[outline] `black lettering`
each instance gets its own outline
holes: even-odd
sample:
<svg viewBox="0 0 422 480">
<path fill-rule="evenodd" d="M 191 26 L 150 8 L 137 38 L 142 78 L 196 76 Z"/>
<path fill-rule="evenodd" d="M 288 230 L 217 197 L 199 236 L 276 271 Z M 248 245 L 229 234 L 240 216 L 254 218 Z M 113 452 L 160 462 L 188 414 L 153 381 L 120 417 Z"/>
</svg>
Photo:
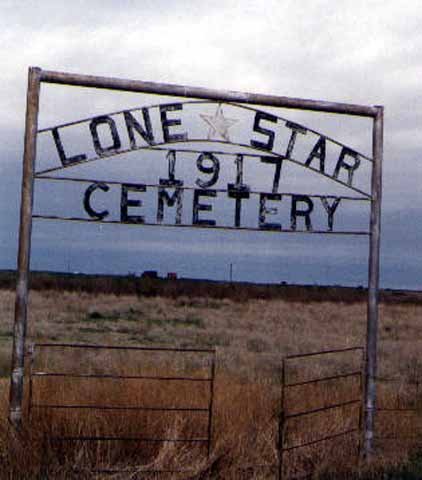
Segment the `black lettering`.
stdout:
<svg viewBox="0 0 422 480">
<path fill-rule="evenodd" d="M 173 150 L 171 150 L 167 152 L 166 158 L 168 161 L 168 178 L 166 179 L 160 178 L 159 180 L 159 184 L 163 186 L 182 186 L 184 181 L 178 180 L 175 177 L 176 152 Z"/>
<path fill-rule="evenodd" d="M 325 173 L 325 169 L 326 147 L 326 141 L 325 137 L 321 136 L 320 137 L 314 146 L 312 150 L 305 163 L 305 166 L 309 167 L 312 162 L 315 158 L 319 160 L 319 170 L 321 173 Z"/>
<path fill-rule="evenodd" d="M 360 165 L 360 161 L 358 153 L 347 147 L 343 147 L 340 154 L 339 158 L 334 171 L 333 176 L 334 179 L 338 179 L 341 170 L 344 169 L 347 173 L 347 185 L 352 186 L 354 173 Z M 353 159 L 353 163 L 351 164 L 346 163 L 345 159 L 347 156 Z"/>
<path fill-rule="evenodd" d="M 192 221 L 193 225 L 211 226 L 215 226 L 216 223 L 215 220 L 207 219 L 199 219 L 199 211 L 212 211 L 212 205 L 208 204 L 203 204 L 199 203 L 201 197 L 216 197 L 217 192 L 214 190 L 194 190 L 193 209 L 193 219 Z"/>
<path fill-rule="evenodd" d="M 266 215 L 275 215 L 278 213 L 278 209 L 275 207 L 268 208 L 266 204 L 267 200 L 274 201 L 282 201 L 282 195 L 275 193 L 260 193 L 259 208 L 259 228 L 263 230 L 276 231 L 281 231 L 282 227 L 281 223 L 272 223 L 266 222 Z"/>
<path fill-rule="evenodd" d="M 220 162 L 216 156 L 209 152 L 204 152 L 199 155 L 197 159 L 197 167 L 200 172 L 208 175 L 212 175 L 209 181 L 203 181 L 198 178 L 195 183 L 202 188 L 206 189 L 213 185 L 218 181 L 220 169 Z M 211 166 L 206 166 L 205 162 L 211 162 Z"/>
<path fill-rule="evenodd" d="M 175 223 L 180 226 L 181 220 L 183 204 L 183 188 L 175 188 L 175 189 L 171 196 L 169 194 L 165 188 L 161 187 L 158 190 L 158 196 L 157 219 L 157 223 L 162 223 L 164 216 L 164 202 L 169 207 L 173 207 L 177 201 Z"/>
<path fill-rule="evenodd" d="M 304 217 L 307 231 L 312 231 L 312 225 L 310 215 L 312 213 L 314 206 L 312 199 L 308 196 L 304 195 L 292 195 L 291 214 L 291 230 L 296 231 L 297 225 L 297 217 Z M 305 204 L 305 209 L 299 209 L 298 207 L 298 203 Z"/>
<path fill-rule="evenodd" d="M 67 166 L 81 162 L 86 160 L 87 156 L 84 154 L 76 155 L 72 157 L 67 157 L 63 147 L 61 139 L 57 127 L 52 129 L 52 133 L 53 137 L 62 165 L 66 167 Z"/>
<path fill-rule="evenodd" d="M 117 152 L 121 147 L 121 142 L 118 133 L 116 125 L 114 121 L 111 117 L 107 116 L 100 116 L 91 120 L 90 124 L 89 126 L 95 150 L 98 156 L 102 157 L 111 155 Z M 98 127 L 101 125 L 107 125 L 109 128 L 112 140 L 112 144 L 107 147 L 103 147 L 100 141 L 98 134 Z"/>
<path fill-rule="evenodd" d="M 327 221 L 328 225 L 328 231 L 333 231 L 334 214 L 337 208 L 340 203 L 341 199 L 340 197 L 335 197 L 331 205 L 329 204 L 328 199 L 330 197 L 321 197 L 321 201 L 328 215 Z"/>
<path fill-rule="evenodd" d="M 243 188 L 236 188 L 236 185 L 232 184 L 228 184 L 228 194 L 229 198 L 235 199 L 235 212 L 234 223 L 235 227 L 240 227 L 241 219 L 241 203 L 243 199 L 248 199 L 250 196 L 248 189 L 243 186 Z"/>
<path fill-rule="evenodd" d="M 108 210 L 104 210 L 100 212 L 93 209 L 91 205 L 91 197 L 95 190 L 99 189 L 105 192 L 109 191 L 109 186 L 104 183 L 95 183 L 90 185 L 85 192 L 84 197 L 83 204 L 85 210 L 91 218 L 95 218 L 96 219 L 101 220 L 108 216 L 109 214 Z"/>
<path fill-rule="evenodd" d="M 131 149 L 136 149 L 137 147 L 134 131 L 136 131 L 144 140 L 144 141 L 150 145 L 154 145 L 154 137 L 148 108 L 143 107 L 142 110 L 142 114 L 145 127 L 144 129 L 133 115 L 128 111 L 124 111 L 124 117 L 127 130 L 130 142 Z"/>
<path fill-rule="evenodd" d="M 128 196 L 129 192 L 146 192 L 146 186 L 142 184 L 122 184 L 121 189 L 121 222 L 125 223 L 129 223 L 144 224 L 144 216 L 140 215 L 129 215 L 128 210 L 129 207 L 141 207 L 143 204 L 141 200 L 137 199 L 130 199 Z"/>
<path fill-rule="evenodd" d="M 175 111 L 183 109 L 183 104 L 179 103 L 175 103 L 177 104 L 160 105 L 160 115 L 162 127 L 164 142 L 167 143 L 171 142 L 184 141 L 188 140 L 188 136 L 186 132 L 180 134 L 170 133 L 169 131 L 170 127 L 175 126 L 181 125 L 181 119 L 167 119 L 167 111 Z"/>
<path fill-rule="evenodd" d="M 256 148 L 265 150 L 272 151 L 274 144 L 274 139 L 275 135 L 274 131 L 264 128 L 260 124 L 261 120 L 265 120 L 273 123 L 277 123 L 277 117 L 266 112 L 258 111 L 255 115 L 254 123 L 253 127 L 253 131 L 267 136 L 268 138 L 266 143 L 254 140 L 250 141 L 251 146 Z"/>
<path fill-rule="evenodd" d="M 278 192 L 279 184 L 281 173 L 283 161 L 285 159 L 278 157 L 262 156 L 261 158 L 261 162 L 264 163 L 275 164 L 275 169 L 274 176 L 273 180 L 272 193 L 276 193 Z"/>
<path fill-rule="evenodd" d="M 305 136 L 307 132 L 306 128 L 302 127 L 302 126 L 292 122 L 286 121 L 286 128 L 288 128 L 292 130 L 292 131 L 286 151 L 285 157 L 289 160 L 292 156 L 292 154 L 296 141 L 298 132 L 299 133 Z"/>
<path fill-rule="evenodd" d="M 235 184 L 230 184 L 234 189 L 239 190 L 245 190 L 249 191 L 249 186 L 243 183 L 243 165 L 244 155 L 242 154 L 237 154 L 236 157 L 235 161 L 236 167 L 236 180 Z"/>
</svg>

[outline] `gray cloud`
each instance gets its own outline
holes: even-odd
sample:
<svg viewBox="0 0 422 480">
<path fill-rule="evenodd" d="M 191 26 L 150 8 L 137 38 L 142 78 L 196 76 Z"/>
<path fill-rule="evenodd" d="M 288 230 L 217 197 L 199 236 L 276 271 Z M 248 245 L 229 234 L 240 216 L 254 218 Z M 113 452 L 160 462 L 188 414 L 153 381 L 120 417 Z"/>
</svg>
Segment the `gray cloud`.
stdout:
<svg viewBox="0 0 422 480">
<path fill-rule="evenodd" d="M 394 258 L 403 280 L 406 275 L 400 264 L 412 264 L 411 258 L 396 255 L 401 238 L 396 232 L 406 232 L 406 252 L 419 249 L 421 231 L 417 219 L 420 214 L 422 99 L 421 67 L 422 15 L 419 2 L 367 1 L 288 1 L 268 0 L 264 2 L 228 0 L 205 3 L 185 0 L 135 1 L 80 1 L 58 1 L 28 2 L 2 1 L 0 8 L 0 25 L 2 78 L 0 126 L 2 130 L 0 152 L 1 245 L 4 253 L 0 261 L 10 263 L 10 250 L 16 237 L 27 67 L 34 64 L 49 69 L 241 90 L 355 103 L 385 105 L 384 222 L 383 255 L 390 271 L 394 272 Z M 43 86 L 40 123 L 45 126 L 63 119 L 73 119 L 140 104 L 137 95 L 108 95 L 82 90 Z M 298 112 L 283 112 L 285 116 L 302 122 L 342 141 L 367 149 L 370 141 L 370 122 Z M 87 255 L 86 251 L 81 247 L 78 254 Z"/>
</svg>

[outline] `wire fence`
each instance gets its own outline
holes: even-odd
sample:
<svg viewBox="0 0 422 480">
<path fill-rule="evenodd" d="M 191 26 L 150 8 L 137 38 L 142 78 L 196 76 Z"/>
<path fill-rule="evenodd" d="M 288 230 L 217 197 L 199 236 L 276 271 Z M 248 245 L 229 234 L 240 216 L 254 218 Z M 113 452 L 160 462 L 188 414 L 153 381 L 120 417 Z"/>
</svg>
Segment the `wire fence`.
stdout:
<svg viewBox="0 0 422 480">
<path fill-rule="evenodd" d="M 421 421 L 422 405 L 419 396 L 421 392 L 421 381 L 418 371 L 415 375 L 409 383 L 409 380 L 405 382 L 403 378 L 391 378 L 379 377 L 378 382 L 379 388 L 390 388 L 390 401 L 386 404 L 379 404 L 376 410 L 376 434 L 375 439 L 377 443 L 378 450 L 381 451 L 388 449 L 387 443 L 395 450 L 401 447 L 406 446 L 421 447 L 422 422 Z M 400 386 L 406 386 L 407 395 L 403 395 Z M 414 388 L 409 389 L 409 385 Z M 391 392 L 391 385 L 393 389 Z"/>
</svg>

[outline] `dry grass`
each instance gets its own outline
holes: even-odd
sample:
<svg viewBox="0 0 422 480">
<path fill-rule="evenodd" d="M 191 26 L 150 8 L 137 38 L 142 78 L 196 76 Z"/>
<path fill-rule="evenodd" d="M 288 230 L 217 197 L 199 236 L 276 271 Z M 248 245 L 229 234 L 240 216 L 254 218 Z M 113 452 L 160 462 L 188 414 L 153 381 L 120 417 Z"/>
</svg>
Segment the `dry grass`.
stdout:
<svg viewBox="0 0 422 480">
<path fill-rule="evenodd" d="M 90 415 L 80 411 L 67 412 L 51 411 L 48 416 L 34 413 L 33 426 L 23 443 L 12 437 L 5 420 L 0 423 L 0 457 L 8 478 L 38 478 L 41 467 L 50 478 L 69 478 L 69 467 L 100 461 L 104 465 L 152 465 L 156 466 L 189 465 L 196 471 L 196 478 L 253 479 L 275 478 L 274 466 L 277 462 L 277 419 L 280 412 L 280 355 L 324 349 L 364 345 L 366 325 L 366 306 L 364 302 L 296 302 L 279 299 L 269 300 L 253 299 L 241 302 L 205 297 L 149 298 L 46 290 L 30 292 L 29 339 L 36 340 L 138 345 L 217 346 L 217 374 L 212 454 L 209 462 L 199 449 L 168 443 L 149 445 L 142 444 L 82 447 L 78 444 L 60 451 L 45 443 L 43 434 L 53 427 L 60 433 L 89 432 L 138 432 L 184 436 L 202 435 L 206 425 L 198 417 L 127 414 Z M 421 306 L 414 304 L 382 304 L 380 311 L 379 365 L 381 377 L 398 378 L 399 382 L 380 382 L 379 404 L 386 407 L 421 405 L 421 397 L 417 390 L 421 364 L 418 358 L 422 339 Z M 39 400 L 75 402 L 79 399 L 92 402 L 150 402 L 152 406 L 170 400 L 173 405 L 198 405 L 206 399 L 205 393 L 169 385 L 165 391 L 150 384 L 95 382 L 73 381 L 71 388 L 63 382 L 53 385 L 43 380 L 36 389 Z M 317 463 L 319 473 L 346 465 L 354 467 L 353 442 L 346 439 L 344 444 L 336 443 L 309 449 L 297 456 L 289 455 L 288 472 Z M 69 368 L 90 365 L 98 371 L 151 369 L 167 372 L 176 365 L 161 360 L 151 363 L 150 359 L 125 359 L 100 354 L 97 358 L 64 357 L 48 360 L 49 364 Z M 327 416 L 290 423 L 290 441 L 309 441 L 321 432 L 335 433 L 344 429 L 356 418 L 356 412 L 347 407 Z M 319 406 L 335 399 L 351 398 L 356 391 L 356 385 L 338 383 L 315 390 L 293 392 L 286 400 L 293 408 Z M 6 373 L 10 352 L 14 297 L 12 291 L 0 290 L 0 370 Z M 399 434 L 420 435 L 421 414 L 386 414 L 378 416 L 378 431 L 391 435 Z M 405 459 L 412 444 L 397 446 L 397 442 L 383 445 L 381 463 Z M 333 368 L 340 370 L 350 365 L 350 359 L 337 360 Z M 3 389 L 2 418 L 6 419 L 7 389 Z M 192 360 L 180 366 L 196 372 L 199 366 Z M 310 375 L 321 367 L 314 363 L 301 371 Z"/>
</svg>

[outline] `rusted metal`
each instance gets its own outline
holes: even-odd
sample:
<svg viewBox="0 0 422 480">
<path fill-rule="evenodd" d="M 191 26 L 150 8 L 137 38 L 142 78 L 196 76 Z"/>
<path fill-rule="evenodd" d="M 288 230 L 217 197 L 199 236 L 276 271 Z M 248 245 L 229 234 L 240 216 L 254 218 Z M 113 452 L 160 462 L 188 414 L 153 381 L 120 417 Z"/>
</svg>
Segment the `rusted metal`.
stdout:
<svg viewBox="0 0 422 480">
<path fill-rule="evenodd" d="M 188 377 L 149 376 L 133 375 L 121 375 L 99 374 L 90 374 L 56 373 L 41 372 L 32 373 L 32 376 L 53 377 L 85 378 L 110 379 L 114 379 L 137 380 L 142 379 L 146 380 L 179 381 L 205 382 L 209 382 L 213 379 L 212 377 L 208 378 L 206 377 L 202 378 Z"/>
<path fill-rule="evenodd" d="M 338 380 L 356 377 L 362 379 L 363 373 L 363 365 L 364 351 L 363 347 L 348 347 L 350 348 L 325 350 L 300 354 L 296 354 L 284 356 L 282 360 L 281 385 L 282 385 L 281 400 L 281 411 L 279 419 L 279 434 L 278 451 L 279 463 L 278 476 L 279 480 L 284 479 L 284 467 L 285 453 L 317 444 L 345 436 L 355 434 L 357 439 L 356 447 L 357 451 L 356 458 L 358 463 L 360 455 L 360 441 L 362 422 L 363 386 L 361 380 L 359 383 L 359 398 L 355 398 L 341 402 L 334 403 L 315 408 L 309 408 L 303 411 L 289 413 L 286 408 L 285 397 L 286 390 L 312 384 L 316 384 L 321 382 Z M 288 424 L 291 419 L 295 419 L 336 409 L 355 406 L 359 406 L 359 412 L 357 420 L 357 426 L 335 434 L 322 436 L 311 441 L 292 445 L 288 445 Z M 322 356 L 329 356 L 335 354 L 343 354 L 357 351 L 360 355 L 360 366 L 361 370 L 337 375 L 328 375 L 309 380 L 297 382 L 288 382 L 287 377 L 287 366 L 288 362 Z"/>
<path fill-rule="evenodd" d="M 356 347 L 350 347 L 342 349 L 334 349 L 322 350 L 314 352 L 307 353 L 301 354 L 296 354 L 288 355 L 284 357 L 287 361 L 288 360 L 303 358 L 307 358 L 309 357 L 323 355 L 339 353 L 344 353 L 354 351 L 359 351 L 363 352 L 365 348 L 358 346 L 354 346 Z"/>
<path fill-rule="evenodd" d="M 378 322 L 379 282 L 380 235 L 381 231 L 381 201 L 382 179 L 383 137 L 383 107 L 377 107 L 377 113 L 373 122 L 373 156 L 374 162 L 372 171 L 371 188 L 371 194 L 372 200 L 371 204 L 369 261 L 368 284 L 367 327 L 365 400 L 364 439 L 364 455 L 369 458 L 373 455 L 374 417 L 376 406 L 377 348 Z"/>
<path fill-rule="evenodd" d="M 285 414 L 284 417 L 285 419 L 301 417 L 303 416 L 310 415 L 317 413 L 334 409 L 341 408 L 347 406 L 354 405 L 358 404 L 361 400 L 360 398 L 356 399 L 355 399 L 345 402 L 338 403 L 334 404 L 330 404 L 323 407 L 318 408 L 290 414 Z"/>
<path fill-rule="evenodd" d="M 129 474 L 131 480 L 140 480 L 141 477 L 137 475 L 157 473 L 157 470 L 152 469 L 134 468 L 131 469 L 129 468 L 124 469 L 100 468 L 91 469 L 88 471 L 85 469 L 72 468 L 72 472 L 76 474 L 86 473 L 93 474 L 109 475 L 124 474 Z M 159 472 L 160 474 L 169 473 L 173 474 L 176 473 L 188 473 L 193 474 L 198 471 L 194 469 L 161 469 Z"/>
<path fill-rule="evenodd" d="M 164 347 L 106 345 L 61 343 L 37 343 L 32 346 L 30 350 L 32 365 L 37 352 L 41 350 L 58 349 L 69 350 L 108 350 L 140 352 L 157 352 L 175 355 L 184 354 L 207 355 L 207 373 L 206 377 L 188 376 L 132 375 L 102 374 L 68 373 L 49 371 L 38 371 L 31 368 L 30 373 L 31 391 L 36 389 L 36 378 L 49 378 L 56 380 L 63 378 L 108 379 L 116 380 L 159 381 L 165 382 L 169 381 L 190 382 L 205 382 L 209 383 L 208 400 L 206 406 L 121 405 L 99 404 L 52 403 L 34 402 L 32 393 L 29 399 L 29 410 L 82 410 L 105 411 L 131 411 L 162 412 L 201 415 L 207 415 L 206 436 L 180 438 L 162 437 L 153 437 L 138 435 L 84 435 L 82 431 L 81 435 L 49 435 L 49 442 L 115 442 L 119 441 L 128 442 L 142 442 L 157 443 L 168 442 L 194 444 L 202 444 L 206 446 L 207 457 L 209 457 L 212 449 L 213 409 L 215 377 L 215 349 Z M 172 472 L 182 471 L 179 469 L 171 469 Z M 157 473 L 163 470 L 152 470 Z"/>
<path fill-rule="evenodd" d="M 60 348 L 101 349 L 131 351 L 142 351 L 165 352 L 195 353 L 214 354 L 216 349 L 192 348 L 188 347 L 184 348 L 174 347 L 130 346 L 98 344 L 87 344 L 65 343 L 34 343 L 34 349 L 45 348 Z"/>
<path fill-rule="evenodd" d="M 37 68 L 30 68 L 28 75 L 28 81 L 26 115 L 22 179 L 19 242 L 17 265 L 17 279 L 14 326 L 9 399 L 9 420 L 16 429 L 20 428 L 22 420 L 22 409 L 24 381 L 24 364 L 27 323 L 28 281 L 30 260 L 33 200 L 33 189 L 36 155 L 36 143 L 38 124 L 38 116 L 41 70 Z"/>
<path fill-rule="evenodd" d="M 422 410 L 419 408 L 377 408 L 376 411 L 379 412 L 387 411 L 390 412 L 419 412 Z"/>
<path fill-rule="evenodd" d="M 53 441 L 72 441 L 76 442 L 97 441 L 128 441 L 160 443 L 164 442 L 187 443 L 207 443 L 209 438 L 191 438 L 187 439 L 169 438 L 138 437 L 120 436 L 53 436 L 48 438 Z"/>
<path fill-rule="evenodd" d="M 304 385 L 330 381 L 344 378 L 355 377 L 361 376 L 362 372 L 362 370 L 346 374 L 342 374 L 324 377 L 300 382 L 288 383 L 285 384 L 286 387 L 293 387 L 304 386 Z"/>
<path fill-rule="evenodd" d="M 288 447 L 285 447 L 284 451 L 289 451 L 321 443 L 322 442 L 330 440 L 354 433 L 358 433 L 359 429 L 354 428 L 356 429 L 350 429 L 346 431 L 331 435 L 322 437 L 318 439 L 308 442 Z"/>
<path fill-rule="evenodd" d="M 44 404 L 32 403 L 32 408 L 47 409 L 75 409 L 80 410 L 84 409 L 103 410 L 117 410 L 148 411 L 152 411 L 185 412 L 208 412 L 210 408 L 190 407 L 155 407 L 133 406 L 116 406 L 92 404 L 86 405 L 78 405 L 56 404 Z"/>
<path fill-rule="evenodd" d="M 140 81 L 70 73 L 41 70 L 41 80 L 46 83 L 60 84 L 104 89 L 144 93 L 150 93 L 189 98 L 198 98 L 228 102 L 235 102 L 258 105 L 262 105 L 323 112 L 370 117 L 374 118 L 377 114 L 377 108 L 372 106 L 365 106 L 335 102 L 293 98 L 288 97 L 220 90 L 215 90 L 206 88 Z"/>
<path fill-rule="evenodd" d="M 421 407 L 415 406 L 400 406 L 399 395 L 397 391 L 397 407 L 376 407 L 374 414 L 375 414 L 375 418 L 378 413 L 390 415 L 388 414 L 401 415 L 416 414 L 420 415 L 422 411 Z M 393 435 L 380 434 L 379 432 L 374 431 L 373 441 L 376 442 L 391 441 L 400 442 L 405 441 L 414 442 L 418 447 L 420 444 L 420 436 L 414 435 L 412 436 L 399 434 Z M 385 382 L 398 384 L 403 382 L 403 379 L 398 377 L 394 378 L 377 377 L 377 380 Z M 416 381 L 415 388 L 415 393 L 412 398 L 418 400 L 419 381 Z"/>
</svg>

